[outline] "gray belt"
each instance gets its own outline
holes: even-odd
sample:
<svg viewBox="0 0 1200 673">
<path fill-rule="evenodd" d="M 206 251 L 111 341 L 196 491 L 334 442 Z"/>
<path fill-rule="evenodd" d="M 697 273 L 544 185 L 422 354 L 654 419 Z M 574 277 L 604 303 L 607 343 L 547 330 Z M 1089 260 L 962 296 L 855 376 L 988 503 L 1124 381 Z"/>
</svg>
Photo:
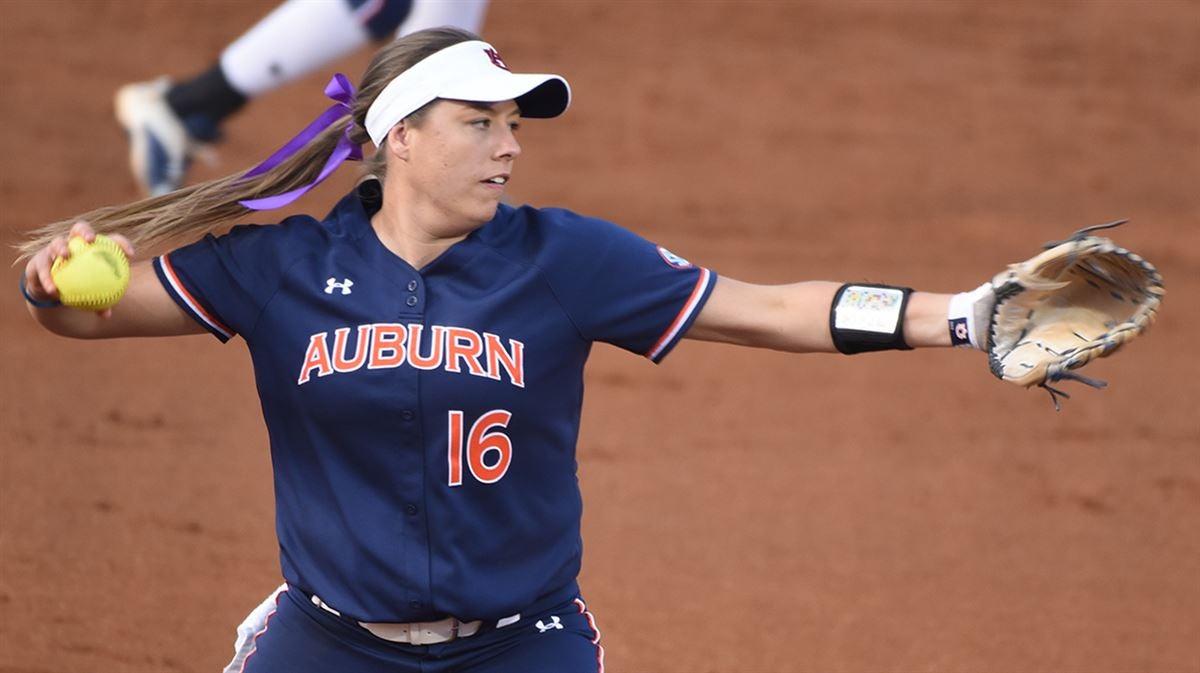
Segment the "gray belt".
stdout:
<svg viewBox="0 0 1200 673">
<path fill-rule="evenodd" d="M 482 621 L 461 622 L 453 616 L 439 621 L 406 623 L 379 623 L 355 622 L 360 626 L 379 638 L 393 642 L 404 643 L 415 645 L 428 645 L 444 643 L 476 635 L 483 625 Z M 317 595 L 312 595 L 311 600 L 313 604 L 338 617 L 342 617 L 341 613 L 324 602 Z M 496 624 L 497 628 L 502 628 L 520 620 L 520 613 L 500 620 Z"/>
</svg>

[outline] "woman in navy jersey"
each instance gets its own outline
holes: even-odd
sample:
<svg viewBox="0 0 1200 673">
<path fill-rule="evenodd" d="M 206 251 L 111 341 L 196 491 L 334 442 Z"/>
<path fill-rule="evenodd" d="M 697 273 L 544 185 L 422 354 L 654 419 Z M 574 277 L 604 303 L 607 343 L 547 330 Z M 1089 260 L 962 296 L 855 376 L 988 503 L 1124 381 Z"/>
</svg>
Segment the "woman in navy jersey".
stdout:
<svg viewBox="0 0 1200 673">
<path fill-rule="evenodd" d="M 570 89 L 558 75 L 513 74 L 494 47 L 459 29 L 435 29 L 404 37 L 379 51 L 357 91 L 339 75 L 325 91 L 336 103 L 277 154 L 250 172 L 47 226 L 23 248 L 28 258 L 23 289 L 32 317 L 51 332 L 79 338 L 211 334 L 224 341 L 240 335 L 248 344 L 271 443 L 281 564 L 285 585 L 250 617 L 233 670 L 368 673 L 452 671 L 591 672 L 604 670 L 599 633 L 576 584 L 582 554 L 575 450 L 582 399 L 583 369 L 593 342 L 608 342 L 658 363 L 685 337 L 796 352 L 856 352 L 978 343 L 974 316 L 992 301 L 990 285 L 955 297 L 890 286 L 814 281 L 767 287 L 713 274 L 617 225 L 562 210 L 509 207 L 500 201 L 522 150 L 516 131 L 525 119 L 557 117 L 569 107 Z M 49 268 L 55 256 L 67 256 L 67 236 L 93 237 L 98 230 L 118 240 L 127 250 L 166 241 L 195 241 L 152 260 L 135 261 L 126 297 L 110 311 L 93 313 L 59 307 Z M 221 237 L 208 233 L 249 210 L 269 210 L 293 201 L 369 143 L 375 147 L 364 180 L 323 219 L 299 215 L 266 226 L 239 226 Z"/>
</svg>

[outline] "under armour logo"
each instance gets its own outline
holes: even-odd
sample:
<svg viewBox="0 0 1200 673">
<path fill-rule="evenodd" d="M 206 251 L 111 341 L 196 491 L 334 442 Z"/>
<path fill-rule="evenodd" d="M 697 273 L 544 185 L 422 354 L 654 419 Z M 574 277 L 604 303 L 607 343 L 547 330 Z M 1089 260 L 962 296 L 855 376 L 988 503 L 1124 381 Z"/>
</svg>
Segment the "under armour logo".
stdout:
<svg viewBox="0 0 1200 673">
<path fill-rule="evenodd" d="M 496 66 L 507 71 L 510 70 L 495 49 L 484 49 L 485 54 L 489 57 L 492 63 Z"/>
<path fill-rule="evenodd" d="M 535 625 L 539 630 L 540 633 L 544 633 L 553 629 L 563 629 L 559 616 L 551 616 L 551 622 L 549 625 L 545 624 L 540 619 Z"/>
<path fill-rule="evenodd" d="M 340 289 L 342 295 L 347 295 L 351 294 L 351 288 L 354 284 L 352 280 L 348 278 L 338 283 L 335 278 L 331 277 L 327 281 L 324 292 L 327 294 L 333 294 L 335 289 Z"/>
</svg>

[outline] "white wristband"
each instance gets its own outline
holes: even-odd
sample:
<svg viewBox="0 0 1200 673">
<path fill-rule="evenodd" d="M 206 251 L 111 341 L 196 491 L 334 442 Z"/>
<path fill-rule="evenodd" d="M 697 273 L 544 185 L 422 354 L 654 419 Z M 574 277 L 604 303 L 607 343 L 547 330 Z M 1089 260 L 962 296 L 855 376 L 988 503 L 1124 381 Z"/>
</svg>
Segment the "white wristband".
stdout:
<svg viewBox="0 0 1200 673">
<path fill-rule="evenodd" d="M 972 291 L 953 295 L 948 306 L 948 322 L 951 341 L 952 345 L 958 347 L 972 347 L 986 351 L 986 332 L 995 298 L 994 288 L 989 281 Z"/>
</svg>

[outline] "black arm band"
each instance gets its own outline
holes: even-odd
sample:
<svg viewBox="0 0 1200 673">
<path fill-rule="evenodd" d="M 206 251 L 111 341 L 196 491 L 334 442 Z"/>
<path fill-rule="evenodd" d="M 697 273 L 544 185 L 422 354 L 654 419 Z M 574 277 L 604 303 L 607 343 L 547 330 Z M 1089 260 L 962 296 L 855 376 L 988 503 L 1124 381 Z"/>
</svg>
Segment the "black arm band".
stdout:
<svg viewBox="0 0 1200 673">
<path fill-rule="evenodd" d="M 833 342 L 839 353 L 848 354 L 885 350 L 912 350 L 905 342 L 903 328 L 905 311 L 912 292 L 912 288 L 870 284 L 844 284 L 839 288 L 832 301 L 830 312 L 830 331 Z"/>
</svg>

